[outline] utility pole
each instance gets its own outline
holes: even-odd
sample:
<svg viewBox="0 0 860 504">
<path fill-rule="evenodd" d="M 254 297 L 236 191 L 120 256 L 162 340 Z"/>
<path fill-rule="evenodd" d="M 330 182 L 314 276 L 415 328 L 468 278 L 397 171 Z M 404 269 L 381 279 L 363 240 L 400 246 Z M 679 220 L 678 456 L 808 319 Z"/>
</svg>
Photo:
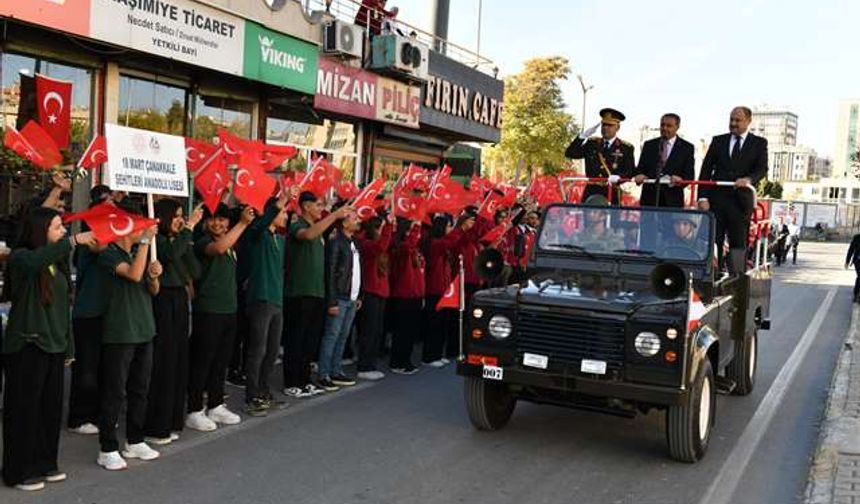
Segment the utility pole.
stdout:
<svg viewBox="0 0 860 504">
<path fill-rule="evenodd" d="M 577 78 L 581 86 L 582 92 L 582 108 L 581 127 L 581 131 L 585 131 L 586 127 L 585 125 L 586 115 L 586 106 L 587 92 L 595 87 L 592 85 L 586 85 L 583 76 L 578 73 Z"/>
<path fill-rule="evenodd" d="M 448 36 L 448 29 L 450 9 L 450 0 L 433 0 L 432 8 L 433 30 L 433 34 L 436 38 L 434 42 L 434 50 L 442 54 L 446 54 L 446 43 Z"/>
</svg>

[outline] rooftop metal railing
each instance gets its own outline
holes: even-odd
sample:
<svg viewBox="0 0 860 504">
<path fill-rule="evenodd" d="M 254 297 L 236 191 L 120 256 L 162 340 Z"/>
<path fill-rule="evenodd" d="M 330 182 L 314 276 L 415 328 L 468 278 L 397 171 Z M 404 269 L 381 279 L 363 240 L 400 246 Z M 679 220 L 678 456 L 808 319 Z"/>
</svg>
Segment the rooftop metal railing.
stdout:
<svg viewBox="0 0 860 504">
<path fill-rule="evenodd" d="M 415 37 L 417 41 L 426 45 L 432 50 L 444 53 L 445 56 L 485 73 L 496 76 L 498 69 L 494 62 L 474 51 L 428 32 L 394 17 L 395 26 L 405 35 Z M 309 12 L 316 11 L 326 11 L 336 18 L 354 24 L 359 9 L 362 4 L 359 0 L 304 0 L 305 9 Z M 379 12 L 375 8 L 372 12 Z"/>
</svg>

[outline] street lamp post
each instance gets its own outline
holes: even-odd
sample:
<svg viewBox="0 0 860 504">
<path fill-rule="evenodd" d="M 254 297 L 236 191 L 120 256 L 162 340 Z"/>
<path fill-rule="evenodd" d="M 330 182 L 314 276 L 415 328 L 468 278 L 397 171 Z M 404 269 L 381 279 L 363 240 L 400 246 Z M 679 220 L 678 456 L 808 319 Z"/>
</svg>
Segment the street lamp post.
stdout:
<svg viewBox="0 0 860 504">
<path fill-rule="evenodd" d="M 594 85 L 586 85 L 583 76 L 578 73 L 577 78 L 581 86 L 582 92 L 582 104 L 581 131 L 585 131 L 586 125 L 585 127 L 586 109 L 586 104 L 587 92 L 593 89 Z"/>
</svg>

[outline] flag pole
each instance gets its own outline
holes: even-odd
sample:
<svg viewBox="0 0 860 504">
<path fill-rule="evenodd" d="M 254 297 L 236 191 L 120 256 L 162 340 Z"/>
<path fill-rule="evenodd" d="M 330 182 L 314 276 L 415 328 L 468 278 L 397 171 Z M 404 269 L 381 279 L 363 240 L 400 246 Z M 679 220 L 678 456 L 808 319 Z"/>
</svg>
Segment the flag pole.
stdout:
<svg viewBox="0 0 860 504">
<path fill-rule="evenodd" d="M 459 322 L 459 357 L 458 359 L 461 363 L 464 359 L 464 319 L 465 303 L 464 280 L 464 272 L 463 257 L 461 253 L 459 256 Z"/>
<path fill-rule="evenodd" d="M 149 192 L 147 195 L 147 204 L 148 214 L 149 218 L 153 219 L 155 218 L 154 205 L 153 195 Z M 153 262 L 157 261 L 157 249 L 156 247 L 157 235 L 152 238 L 150 245 L 150 261 Z"/>
</svg>

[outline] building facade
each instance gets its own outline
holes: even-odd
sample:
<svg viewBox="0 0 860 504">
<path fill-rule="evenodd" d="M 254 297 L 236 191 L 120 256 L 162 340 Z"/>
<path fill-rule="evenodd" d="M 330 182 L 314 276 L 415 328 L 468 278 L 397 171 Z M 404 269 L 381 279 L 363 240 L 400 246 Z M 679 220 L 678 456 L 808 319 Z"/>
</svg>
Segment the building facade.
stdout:
<svg viewBox="0 0 860 504">
<path fill-rule="evenodd" d="M 860 99 L 844 99 L 839 103 L 833 163 L 833 176 L 838 177 L 849 177 L 856 176 L 857 172 L 855 156 L 860 145 Z"/>
<path fill-rule="evenodd" d="M 752 120 L 749 131 L 756 135 L 766 138 L 770 145 L 778 145 L 795 146 L 797 142 L 798 115 L 790 111 L 782 109 L 775 109 L 764 106 L 753 108 Z"/>
</svg>

